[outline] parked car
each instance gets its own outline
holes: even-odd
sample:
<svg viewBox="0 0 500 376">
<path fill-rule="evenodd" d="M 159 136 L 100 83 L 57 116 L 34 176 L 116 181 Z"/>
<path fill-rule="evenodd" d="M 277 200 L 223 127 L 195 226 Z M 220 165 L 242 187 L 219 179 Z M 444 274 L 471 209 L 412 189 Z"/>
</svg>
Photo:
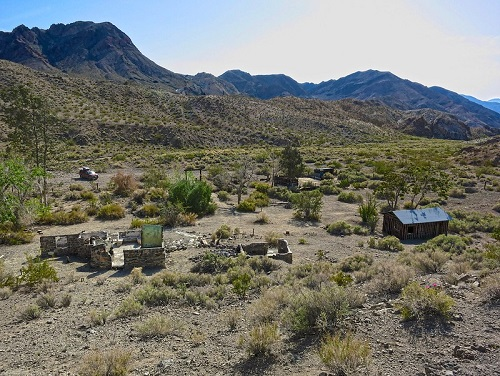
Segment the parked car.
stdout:
<svg viewBox="0 0 500 376">
<path fill-rule="evenodd" d="M 92 170 L 88 167 L 81 167 L 79 171 L 79 175 L 81 179 L 90 180 L 97 180 L 98 178 L 98 174 L 94 171 Z"/>
</svg>

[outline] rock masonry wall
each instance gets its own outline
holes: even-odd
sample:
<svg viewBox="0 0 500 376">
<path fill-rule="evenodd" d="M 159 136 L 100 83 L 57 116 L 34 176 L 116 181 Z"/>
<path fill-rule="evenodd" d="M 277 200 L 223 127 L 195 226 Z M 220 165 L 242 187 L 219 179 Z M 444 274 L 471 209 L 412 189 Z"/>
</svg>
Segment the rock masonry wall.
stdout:
<svg viewBox="0 0 500 376">
<path fill-rule="evenodd" d="M 165 259 L 166 255 L 165 251 L 163 247 L 156 247 L 154 248 L 124 249 L 123 253 L 124 255 L 124 267 L 127 268 L 141 267 L 152 268 L 165 268 Z"/>
</svg>

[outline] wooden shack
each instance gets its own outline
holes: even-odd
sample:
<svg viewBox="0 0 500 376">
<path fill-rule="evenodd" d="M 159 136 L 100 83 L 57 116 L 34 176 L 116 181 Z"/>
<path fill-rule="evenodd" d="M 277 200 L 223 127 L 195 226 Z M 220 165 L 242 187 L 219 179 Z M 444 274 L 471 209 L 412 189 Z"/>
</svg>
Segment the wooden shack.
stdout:
<svg viewBox="0 0 500 376">
<path fill-rule="evenodd" d="M 441 234 L 447 234 L 448 230 L 448 222 L 452 219 L 443 209 L 436 207 L 432 208 L 407 210 L 400 210 L 384 213 L 383 226 L 383 232 L 397 237 L 401 240 L 416 239 L 425 239 L 434 237 Z"/>
</svg>

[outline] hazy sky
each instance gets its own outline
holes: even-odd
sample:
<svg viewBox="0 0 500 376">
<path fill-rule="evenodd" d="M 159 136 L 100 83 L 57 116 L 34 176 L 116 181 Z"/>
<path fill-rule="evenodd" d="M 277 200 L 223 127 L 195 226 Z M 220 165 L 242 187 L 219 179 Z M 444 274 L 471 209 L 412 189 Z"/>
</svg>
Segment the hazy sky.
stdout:
<svg viewBox="0 0 500 376">
<path fill-rule="evenodd" d="M 10 31 L 19 24 L 46 29 L 55 23 L 70 23 L 78 20 L 100 22 L 109 21 L 127 34 L 142 53 L 158 64 L 176 73 L 193 74 L 206 71 L 217 76 L 230 69 L 240 69 L 254 75 L 283 73 L 300 82 L 318 82 L 339 78 L 354 72 L 372 69 L 391 72 L 400 77 L 429 86 L 441 86 L 459 93 L 472 95 L 483 100 L 500 97 L 500 0 L 140 0 L 0 0 L 0 31 Z"/>
</svg>

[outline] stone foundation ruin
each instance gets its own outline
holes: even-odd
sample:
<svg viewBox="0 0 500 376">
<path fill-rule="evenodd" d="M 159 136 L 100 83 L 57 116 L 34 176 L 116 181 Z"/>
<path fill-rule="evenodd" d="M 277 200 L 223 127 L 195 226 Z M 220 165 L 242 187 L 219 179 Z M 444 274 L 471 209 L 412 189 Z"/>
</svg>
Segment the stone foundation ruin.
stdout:
<svg viewBox="0 0 500 376">
<path fill-rule="evenodd" d="M 166 253 L 163 245 L 161 239 L 142 245 L 145 239 L 144 230 L 133 230 L 110 235 L 106 232 L 95 232 L 89 233 L 85 232 L 67 235 L 45 236 L 40 236 L 41 257 L 55 257 L 74 256 L 88 260 L 91 267 L 100 269 L 145 267 L 148 268 L 165 268 L 165 263 Z"/>
</svg>

